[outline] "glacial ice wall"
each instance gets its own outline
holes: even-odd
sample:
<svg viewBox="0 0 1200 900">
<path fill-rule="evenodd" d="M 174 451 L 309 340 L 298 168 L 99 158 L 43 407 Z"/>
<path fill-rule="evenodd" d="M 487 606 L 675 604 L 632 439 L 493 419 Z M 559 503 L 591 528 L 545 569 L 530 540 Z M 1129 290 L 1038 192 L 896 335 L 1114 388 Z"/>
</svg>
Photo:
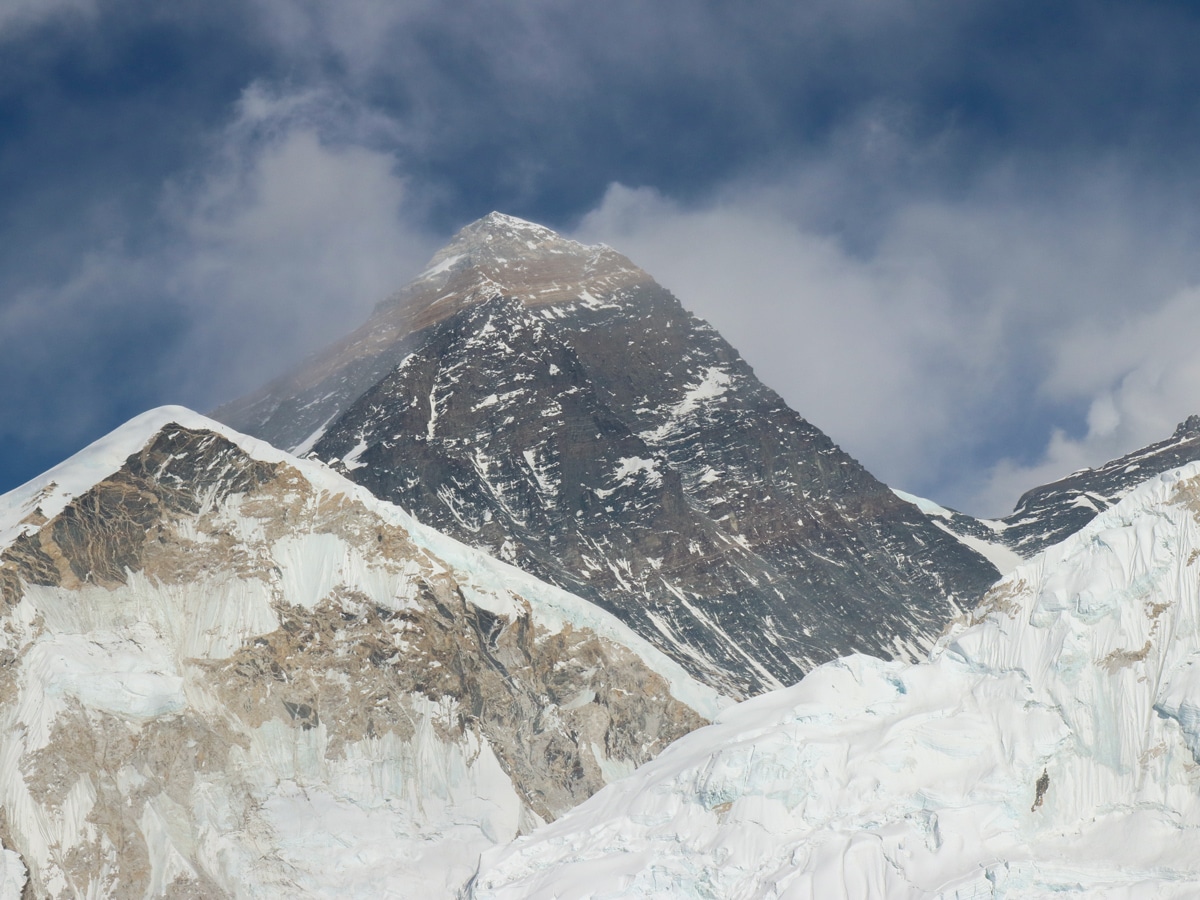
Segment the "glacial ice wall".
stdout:
<svg viewBox="0 0 1200 900">
<path fill-rule="evenodd" d="M 740 704 L 554 823 L 508 846 L 488 851 L 469 892 L 472 898 L 720 897 L 725 898 L 931 898 L 1194 897 L 1200 894 L 1200 671 L 1200 464 L 1152 479 L 1073 537 L 1019 567 L 990 592 L 977 612 L 954 624 L 925 663 L 905 665 L 857 655 L 821 666 L 796 686 Z"/>
</svg>

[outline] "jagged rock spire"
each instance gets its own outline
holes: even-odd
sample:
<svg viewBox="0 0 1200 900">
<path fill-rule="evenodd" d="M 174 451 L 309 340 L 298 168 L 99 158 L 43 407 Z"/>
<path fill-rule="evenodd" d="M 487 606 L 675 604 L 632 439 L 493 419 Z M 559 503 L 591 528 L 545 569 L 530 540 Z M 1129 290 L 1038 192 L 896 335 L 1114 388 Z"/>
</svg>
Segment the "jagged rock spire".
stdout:
<svg viewBox="0 0 1200 900">
<path fill-rule="evenodd" d="M 1200 435 L 1200 415 L 1193 414 L 1178 425 L 1172 437 L 1178 439 Z"/>
</svg>

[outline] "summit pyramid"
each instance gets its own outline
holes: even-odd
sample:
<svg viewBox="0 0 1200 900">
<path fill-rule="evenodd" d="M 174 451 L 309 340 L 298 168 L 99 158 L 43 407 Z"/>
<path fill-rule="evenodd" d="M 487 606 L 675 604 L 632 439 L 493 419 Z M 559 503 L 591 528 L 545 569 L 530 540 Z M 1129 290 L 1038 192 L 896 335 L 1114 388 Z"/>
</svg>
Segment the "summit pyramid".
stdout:
<svg viewBox="0 0 1200 900">
<path fill-rule="evenodd" d="M 494 212 L 461 230 L 414 281 L 381 304 L 364 326 L 264 389 L 215 412 L 216 419 L 298 454 L 314 456 L 430 525 L 602 606 L 711 686 L 736 699 L 795 682 L 815 664 L 849 652 L 910 656 L 932 643 L 959 604 L 973 602 L 999 576 L 995 566 L 886 487 L 760 381 L 734 348 L 642 270 L 610 247 L 579 244 L 540 226 Z"/>
</svg>

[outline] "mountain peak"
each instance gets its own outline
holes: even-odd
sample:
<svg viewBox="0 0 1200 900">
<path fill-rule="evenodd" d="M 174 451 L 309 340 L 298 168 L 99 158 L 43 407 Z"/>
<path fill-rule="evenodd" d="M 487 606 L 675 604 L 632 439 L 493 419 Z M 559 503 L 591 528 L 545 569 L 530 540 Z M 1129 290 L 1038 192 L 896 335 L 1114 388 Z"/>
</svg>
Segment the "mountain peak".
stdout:
<svg viewBox="0 0 1200 900">
<path fill-rule="evenodd" d="M 583 245 L 566 239 L 548 227 L 497 211 L 493 211 L 462 228 L 451 241 L 452 244 L 464 239 L 481 239 L 486 242 L 499 238 L 516 238 L 537 242 L 557 242 L 582 247 Z"/>
<path fill-rule="evenodd" d="M 587 258 L 608 248 L 587 245 L 565 238 L 547 227 L 499 212 L 494 211 L 460 229 L 441 250 L 436 253 L 425 270 L 418 276 L 417 281 L 434 280 L 443 273 L 481 267 L 498 272 L 502 269 L 523 269 L 531 262 L 549 257 Z"/>
<path fill-rule="evenodd" d="M 454 276 L 466 273 L 481 283 L 490 282 L 501 292 L 514 294 L 527 302 L 541 302 L 540 295 L 547 293 L 558 295 L 568 286 L 570 277 L 594 273 L 601 269 L 610 275 L 619 272 L 646 278 L 645 274 L 624 257 L 604 245 L 588 245 L 566 238 L 547 227 L 499 212 L 494 211 L 459 230 L 444 247 L 435 254 L 427 267 L 415 280 L 412 288 L 460 281 Z M 464 286 L 455 282 L 455 289 L 461 291 Z"/>
<path fill-rule="evenodd" d="M 1173 439 L 1181 439 L 1200 435 L 1200 415 L 1193 414 L 1178 425 L 1173 435 Z"/>
<path fill-rule="evenodd" d="M 405 339 L 462 311 L 498 297 L 510 298 L 529 308 L 576 305 L 620 307 L 634 289 L 656 285 L 650 276 L 621 254 L 606 245 L 588 245 L 566 238 L 550 229 L 495 210 L 459 230 L 415 279 L 379 304 L 367 322 L 300 369 L 257 392 L 220 408 L 214 415 L 259 432 L 272 417 L 283 424 L 275 397 L 278 392 L 307 391 L 339 372 L 337 384 L 284 424 L 280 433 L 268 428 L 272 440 L 280 446 L 305 447 L 301 438 L 315 436 L 337 403 L 356 396 L 397 362 Z"/>
<path fill-rule="evenodd" d="M 531 307 L 583 301 L 607 301 L 625 288 L 652 282 L 652 278 L 622 255 L 605 245 L 587 245 L 564 237 L 549 228 L 495 211 L 463 227 L 433 256 L 425 270 L 404 289 L 382 304 L 378 311 L 386 316 L 397 310 L 416 327 L 423 327 L 448 316 L 469 304 L 497 296 L 512 297 Z"/>
</svg>

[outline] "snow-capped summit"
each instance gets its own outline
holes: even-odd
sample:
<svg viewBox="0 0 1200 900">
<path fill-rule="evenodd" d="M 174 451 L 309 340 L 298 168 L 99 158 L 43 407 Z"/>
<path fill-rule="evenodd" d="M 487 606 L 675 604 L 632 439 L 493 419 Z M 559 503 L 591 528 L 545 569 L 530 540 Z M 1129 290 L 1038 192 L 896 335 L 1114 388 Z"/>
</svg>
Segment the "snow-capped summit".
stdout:
<svg viewBox="0 0 1200 900">
<path fill-rule="evenodd" d="M 735 698 L 793 682 L 815 663 L 852 651 L 912 656 L 931 643 L 960 603 L 971 603 L 1000 575 L 990 562 L 896 496 L 761 382 L 732 346 L 635 265 L 610 248 L 585 246 L 530 223 L 494 213 L 460 231 L 419 278 L 382 306 L 364 327 L 294 373 L 215 415 L 241 430 L 320 460 L 439 529 L 605 607 L 707 684 Z"/>
<path fill-rule="evenodd" d="M 515 216 L 494 210 L 461 229 L 456 239 L 471 235 L 487 235 L 508 236 L 543 243 L 559 242 L 576 243 L 568 241 L 549 228 Z M 494 238 L 484 237 L 485 242 Z"/>
<path fill-rule="evenodd" d="M 469 893 L 473 899 L 774 897 L 813 900 L 859 897 L 899 900 L 982 898 L 1187 898 L 1200 896 L 1200 864 L 1195 837 L 1200 825 L 1200 544 L 1200 463 L 1151 479 L 1077 534 L 1020 567 L 990 591 L 979 611 L 955 624 L 926 663 L 907 665 L 859 656 L 825 664 L 795 686 L 730 708 L 715 724 L 682 739 L 631 777 L 611 786 L 552 825 L 486 855 Z"/>
<path fill-rule="evenodd" d="M 380 306 L 375 318 L 393 315 L 412 317 L 412 329 L 423 328 L 462 309 L 464 305 L 498 295 L 517 298 L 530 307 L 608 297 L 616 290 L 651 281 L 650 277 L 622 255 L 604 245 L 586 245 L 570 240 L 543 226 L 494 211 L 460 230 L 412 283 Z"/>
<path fill-rule="evenodd" d="M 0 502 L 0 895 L 48 897 L 448 897 L 472 873 L 480 850 L 551 820 L 716 714 L 725 702 L 623 624 L 594 605 L 448 538 L 313 460 L 301 460 L 185 409 L 174 407 L 147 412 Z"/>
<path fill-rule="evenodd" d="M 426 270 L 418 278 L 428 276 L 431 270 L 445 270 L 448 259 L 471 259 L 474 263 L 489 262 L 500 264 L 506 261 L 518 261 L 533 253 L 546 256 L 585 256 L 599 250 L 561 236 L 550 228 L 509 215 L 494 211 L 459 230 L 442 249 L 435 254 Z"/>
</svg>

